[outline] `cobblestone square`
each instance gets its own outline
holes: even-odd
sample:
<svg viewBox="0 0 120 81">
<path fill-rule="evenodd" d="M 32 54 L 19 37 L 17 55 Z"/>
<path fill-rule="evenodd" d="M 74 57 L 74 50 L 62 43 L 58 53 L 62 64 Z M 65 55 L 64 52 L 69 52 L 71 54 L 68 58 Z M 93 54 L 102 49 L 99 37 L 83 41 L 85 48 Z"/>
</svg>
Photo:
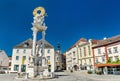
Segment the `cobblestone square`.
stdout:
<svg viewBox="0 0 120 81">
<path fill-rule="evenodd" d="M 120 75 L 100 75 L 92 74 L 88 74 L 85 72 L 75 72 L 71 73 L 66 71 L 64 72 L 56 72 L 54 73 L 58 76 L 55 78 L 51 79 L 47 79 L 41 80 L 37 78 L 38 79 L 16 79 L 14 78 L 18 75 L 14 74 L 1 74 L 0 77 L 0 81 L 120 81 Z"/>
</svg>

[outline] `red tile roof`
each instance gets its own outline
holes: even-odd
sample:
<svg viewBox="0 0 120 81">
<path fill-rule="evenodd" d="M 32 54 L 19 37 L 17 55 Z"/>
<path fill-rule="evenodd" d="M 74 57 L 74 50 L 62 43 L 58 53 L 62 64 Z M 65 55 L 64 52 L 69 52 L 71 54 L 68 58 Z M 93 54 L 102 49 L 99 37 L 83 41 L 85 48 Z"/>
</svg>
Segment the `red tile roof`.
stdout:
<svg viewBox="0 0 120 81">
<path fill-rule="evenodd" d="M 70 47 L 67 51 L 73 48 L 74 47 L 75 47 L 81 42 L 87 42 L 87 39 L 83 38 L 80 38 L 74 45 Z"/>
<path fill-rule="evenodd" d="M 108 38 L 104 40 L 99 41 L 96 46 L 93 47 L 93 48 L 101 46 L 108 45 L 112 43 L 114 43 L 120 41 L 120 35 L 115 36 L 110 38 Z"/>
</svg>

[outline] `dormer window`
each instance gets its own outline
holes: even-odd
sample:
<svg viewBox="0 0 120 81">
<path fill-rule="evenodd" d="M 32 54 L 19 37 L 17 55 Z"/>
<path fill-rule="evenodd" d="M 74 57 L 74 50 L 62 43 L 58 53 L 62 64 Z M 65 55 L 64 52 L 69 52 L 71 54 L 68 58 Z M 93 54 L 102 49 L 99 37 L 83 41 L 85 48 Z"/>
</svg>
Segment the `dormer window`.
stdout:
<svg viewBox="0 0 120 81">
<path fill-rule="evenodd" d="M 29 43 L 27 41 L 25 44 L 24 42 L 24 47 L 28 47 L 29 45 Z"/>
</svg>

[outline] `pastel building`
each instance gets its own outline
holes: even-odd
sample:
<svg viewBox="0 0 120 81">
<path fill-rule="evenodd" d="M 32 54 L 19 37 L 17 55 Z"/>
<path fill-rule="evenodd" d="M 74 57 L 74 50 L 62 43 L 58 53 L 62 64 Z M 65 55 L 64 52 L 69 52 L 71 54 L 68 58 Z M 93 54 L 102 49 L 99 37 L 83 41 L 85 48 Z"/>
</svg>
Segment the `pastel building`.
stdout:
<svg viewBox="0 0 120 81">
<path fill-rule="evenodd" d="M 77 71 L 79 68 L 78 54 L 78 50 L 79 50 L 78 46 L 80 43 L 84 43 L 85 40 L 82 38 L 79 40 L 71 47 L 66 51 L 66 69 L 69 70 L 73 69 L 73 70 Z"/>
<path fill-rule="evenodd" d="M 78 45 L 78 52 L 79 62 L 79 66 L 80 70 L 93 70 L 94 68 L 93 56 L 92 49 L 92 45 L 93 47 L 96 43 L 97 45 L 97 40 L 91 40 L 91 38 L 88 42 L 87 39 L 83 38 L 82 39 L 82 43 L 81 41 Z"/>
<path fill-rule="evenodd" d="M 97 45 L 93 47 L 94 62 L 94 66 L 96 69 L 101 71 L 101 73 L 106 74 L 120 74 L 120 35 L 119 35 L 117 36 L 116 36 L 102 40 L 100 42 L 99 41 Z"/>
<path fill-rule="evenodd" d="M 32 43 L 33 43 L 32 39 L 29 39 L 25 41 L 15 46 L 14 46 L 12 54 L 12 59 L 11 72 L 28 72 L 28 68 L 30 63 L 30 57 L 32 53 Z M 45 52 L 45 56 L 47 60 L 47 64 L 49 69 L 49 71 L 54 72 L 55 70 L 55 65 L 56 67 L 55 62 L 55 58 L 54 47 L 49 43 L 45 40 L 44 42 Z M 43 45 L 42 44 L 42 40 L 38 40 L 40 41 L 37 41 L 36 46 L 39 45 L 39 46 Z M 41 46 L 40 49 L 39 48 L 39 52 L 37 48 L 36 52 L 37 50 L 39 53 L 40 55 L 42 52 L 41 48 L 42 50 Z"/>
<path fill-rule="evenodd" d="M 73 45 L 73 47 L 69 49 L 66 53 L 66 69 L 69 70 L 73 69 L 76 70 L 78 69 L 78 60 L 77 51 L 77 47 L 76 46 L 74 47 Z"/>
<path fill-rule="evenodd" d="M 60 51 L 56 51 L 55 54 L 55 59 L 56 71 L 62 70 L 62 55 Z"/>
<path fill-rule="evenodd" d="M 5 51 L 4 50 L 0 50 L 0 70 L 7 72 L 8 72 L 9 68 L 9 59 Z"/>
</svg>

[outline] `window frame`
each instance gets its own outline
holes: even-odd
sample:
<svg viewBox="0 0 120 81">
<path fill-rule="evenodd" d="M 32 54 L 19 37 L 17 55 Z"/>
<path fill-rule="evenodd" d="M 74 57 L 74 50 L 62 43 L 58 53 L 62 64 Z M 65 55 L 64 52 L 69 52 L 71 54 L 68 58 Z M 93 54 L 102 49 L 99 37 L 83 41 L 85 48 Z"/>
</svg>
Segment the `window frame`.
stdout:
<svg viewBox="0 0 120 81">
<path fill-rule="evenodd" d="M 23 51 L 24 55 L 26 53 L 26 49 L 24 49 Z"/>
<path fill-rule="evenodd" d="M 26 56 L 23 56 L 23 59 L 26 60 Z"/>
<path fill-rule="evenodd" d="M 88 50 L 89 56 L 91 55 L 91 51 L 90 46 L 88 46 Z"/>
<path fill-rule="evenodd" d="M 47 51 L 48 55 L 50 53 L 50 49 L 48 49 Z"/>
<path fill-rule="evenodd" d="M 86 47 L 83 47 L 84 51 L 84 56 L 86 56 Z"/>
<path fill-rule="evenodd" d="M 98 54 L 101 54 L 101 50 L 102 49 L 98 48 Z"/>
<path fill-rule="evenodd" d="M 19 65 L 14 65 L 14 71 L 19 71 Z"/>
<path fill-rule="evenodd" d="M 19 49 L 16 49 L 16 53 L 19 53 Z"/>
<path fill-rule="evenodd" d="M 19 60 L 19 56 L 16 56 L 16 60 Z"/>
<path fill-rule="evenodd" d="M 118 53 L 118 47 L 113 47 L 113 49 L 114 53 Z"/>
<path fill-rule="evenodd" d="M 112 54 L 112 51 L 110 47 L 108 50 L 108 54 Z"/>
<path fill-rule="evenodd" d="M 82 49 L 80 47 L 80 57 L 82 57 Z"/>
</svg>

